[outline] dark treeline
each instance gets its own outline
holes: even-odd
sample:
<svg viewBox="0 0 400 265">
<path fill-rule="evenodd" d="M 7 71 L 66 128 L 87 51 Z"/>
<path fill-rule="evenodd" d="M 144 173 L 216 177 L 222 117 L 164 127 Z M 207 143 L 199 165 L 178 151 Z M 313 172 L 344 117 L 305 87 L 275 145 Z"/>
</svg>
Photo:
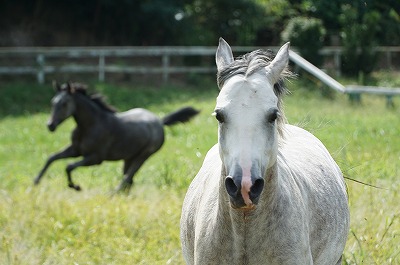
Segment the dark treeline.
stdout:
<svg viewBox="0 0 400 265">
<path fill-rule="evenodd" d="M 1 0 L 0 5 L 0 46 L 63 46 L 146 45 L 216 45 L 218 36 L 222 36 L 233 45 L 276 45 L 281 43 L 281 33 L 294 17 L 316 18 L 322 21 L 323 30 L 322 39 L 324 45 L 338 44 L 353 31 L 368 33 L 372 38 L 366 38 L 365 41 L 372 41 L 378 45 L 400 45 L 400 0 L 356 0 L 352 1 L 344 0 L 118 0 L 12 0 Z"/>
</svg>

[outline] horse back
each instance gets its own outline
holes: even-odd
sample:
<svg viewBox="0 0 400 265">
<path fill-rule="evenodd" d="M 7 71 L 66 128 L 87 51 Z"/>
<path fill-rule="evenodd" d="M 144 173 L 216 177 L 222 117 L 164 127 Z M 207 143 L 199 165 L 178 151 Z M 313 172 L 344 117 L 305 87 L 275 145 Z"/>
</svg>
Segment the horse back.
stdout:
<svg viewBox="0 0 400 265">
<path fill-rule="evenodd" d="M 115 149 L 124 149 L 131 148 L 144 155 L 147 154 L 151 154 L 157 151 L 162 145 L 164 141 L 164 131 L 163 126 L 159 118 L 151 112 L 147 110 L 139 108 L 135 108 L 127 111 L 115 114 L 115 118 L 112 123 L 110 137 L 114 139 L 114 143 L 113 144 Z"/>
</svg>

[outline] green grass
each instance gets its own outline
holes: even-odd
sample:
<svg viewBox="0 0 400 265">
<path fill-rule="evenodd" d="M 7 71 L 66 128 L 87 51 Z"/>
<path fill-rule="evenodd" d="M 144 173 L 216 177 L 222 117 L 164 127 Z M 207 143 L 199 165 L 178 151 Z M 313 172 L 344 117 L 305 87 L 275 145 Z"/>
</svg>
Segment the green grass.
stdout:
<svg viewBox="0 0 400 265">
<path fill-rule="evenodd" d="M 208 149 L 217 141 L 217 123 L 211 115 L 218 92 L 214 83 L 205 82 L 202 87 L 171 86 L 159 88 L 116 86 L 105 84 L 96 84 L 96 90 L 106 95 L 109 102 L 122 111 L 135 106 L 145 107 L 161 116 L 182 106 L 191 105 L 201 110 L 201 114 L 188 124 L 166 128 L 166 141 L 162 149 L 148 160 L 135 176 L 135 185 L 130 195 L 109 196 L 121 179 L 122 162 L 105 162 L 99 166 L 80 168 L 73 172 L 74 181 L 84 189 L 80 193 L 68 188 L 64 170 L 67 163 L 72 160 L 58 161 L 51 166 L 39 186 L 33 187 L 32 182 L 48 155 L 61 149 L 69 143 L 70 132 L 75 124 L 70 119 L 60 126 L 55 133 L 48 132 L 46 128 L 52 91 L 49 87 L 21 83 L 5 84 L 0 89 L 0 264 L 183 264 L 179 238 L 179 222 L 181 205 L 187 188 L 200 166 Z M 285 98 L 286 114 L 290 123 L 299 124 L 313 133 L 326 145 L 346 176 L 387 189 L 377 189 L 346 180 L 350 197 L 351 227 L 344 255 L 344 264 L 400 264 L 400 168 L 400 118 L 398 109 L 386 109 L 384 98 L 373 96 L 363 96 L 361 105 L 352 105 L 345 96 L 334 94 L 332 99 L 322 96 L 310 82 L 301 79 L 288 84 L 293 93 Z M 394 98 L 394 103 L 400 107 L 400 98 Z"/>
</svg>

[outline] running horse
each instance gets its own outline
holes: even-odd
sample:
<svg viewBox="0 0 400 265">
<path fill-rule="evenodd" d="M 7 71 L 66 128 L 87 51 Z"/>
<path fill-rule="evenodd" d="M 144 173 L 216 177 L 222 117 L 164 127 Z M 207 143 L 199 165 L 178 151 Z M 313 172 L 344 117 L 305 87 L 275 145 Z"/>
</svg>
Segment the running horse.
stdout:
<svg viewBox="0 0 400 265">
<path fill-rule="evenodd" d="M 183 203 L 181 219 L 181 240 L 184 259 L 188 265 L 225 264 L 277 264 L 281 265 L 294 264 L 308 265 L 313 264 L 340 264 L 349 228 L 349 217 L 348 200 L 344 179 L 340 169 L 322 143 L 310 133 L 298 127 L 287 124 L 282 107 L 282 97 L 285 93 L 284 79 L 290 76 L 287 66 L 289 55 L 289 42 L 282 46 L 274 58 L 270 53 L 259 50 L 254 51 L 234 60 L 230 46 L 221 38 L 216 54 L 217 79 L 220 90 L 216 103 L 214 114 L 218 122 L 218 143 L 208 151 L 201 168 L 189 187 Z"/>
<path fill-rule="evenodd" d="M 129 191 L 133 183 L 133 176 L 145 161 L 153 154 L 160 149 L 164 142 L 164 125 L 168 126 L 180 122 L 186 122 L 199 112 L 191 107 L 185 107 L 167 115 L 161 121 L 154 113 L 142 108 L 136 108 L 123 112 L 118 113 L 113 107 L 105 103 L 102 96 L 98 94 L 88 95 L 87 86 L 79 83 L 67 83 L 62 85 L 54 84 L 56 93 L 52 100 L 52 114 L 47 124 L 49 130 L 53 132 L 63 121 L 72 115 L 77 126 L 72 133 L 72 144 L 61 151 L 50 156 L 34 181 L 35 185 L 39 183 L 45 172 L 52 162 L 60 159 L 83 156 L 82 160 L 67 165 L 66 170 L 68 181 L 68 186 L 76 190 L 81 190 L 80 186 L 73 183 L 71 173 L 76 168 L 82 166 L 89 166 L 99 164 L 106 160 L 111 161 L 124 160 L 123 170 L 124 176 L 117 190 L 124 190 Z"/>
</svg>

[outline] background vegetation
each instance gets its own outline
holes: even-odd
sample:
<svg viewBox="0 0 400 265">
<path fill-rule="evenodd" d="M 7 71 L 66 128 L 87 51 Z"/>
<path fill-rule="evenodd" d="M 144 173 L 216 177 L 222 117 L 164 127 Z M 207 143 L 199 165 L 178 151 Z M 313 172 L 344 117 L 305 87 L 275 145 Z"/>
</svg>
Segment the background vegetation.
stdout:
<svg viewBox="0 0 400 265">
<path fill-rule="evenodd" d="M 218 39 L 221 35 L 232 45 L 270 46 L 282 44 L 281 33 L 285 30 L 291 33 L 284 39 L 293 41 L 305 58 L 317 64 L 321 63 L 317 53 L 320 47 L 328 45 L 342 45 L 345 49 L 343 59 L 342 72 L 350 75 L 369 74 L 375 65 L 375 57 L 374 46 L 396 46 L 400 44 L 400 2 L 396 0 L 356 0 L 352 1 L 344 0 L 171 0 L 127 0 L 121 1 L 99 0 L 62 0 L 58 1 L 44 0 L 16 0 L 14 1 L 0 1 L 0 46 L 109 46 L 128 45 L 133 46 L 160 45 L 216 45 Z M 298 17 L 304 19 L 299 24 Z M 293 25 L 298 25 L 293 32 Z"/>
<path fill-rule="evenodd" d="M 179 222 L 181 206 L 187 187 L 198 170 L 208 149 L 217 142 L 216 121 L 211 115 L 217 94 L 215 82 L 193 74 L 187 84 L 158 87 L 146 85 L 139 86 L 91 83 L 95 90 L 106 95 L 109 102 L 122 111 L 134 107 L 145 107 L 161 116 L 184 105 L 191 105 L 203 111 L 191 123 L 166 129 L 166 142 L 162 149 L 149 159 L 136 175 L 134 187 L 130 195 L 110 195 L 121 179 L 122 162 L 106 162 L 99 166 L 80 168 L 74 172 L 74 180 L 84 189 L 81 193 L 67 188 L 65 166 L 70 160 L 56 162 L 49 170 L 38 188 L 31 183 L 49 155 L 68 145 L 74 122 L 68 119 L 53 135 L 48 132 L 45 125 L 49 115 L 52 90 L 49 85 L 42 86 L 25 82 L 0 82 L 0 263 L 8 265 L 65 264 L 183 264 L 179 239 Z M 30 46 L 215 45 L 221 35 L 232 45 L 250 45 L 259 46 L 276 45 L 288 40 L 296 44 L 303 56 L 319 65 L 321 58 L 315 57 L 319 48 L 328 45 L 343 45 L 342 72 L 355 76 L 365 74 L 365 85 L 400 87 L 399 73 L 373 72 L 376 57 L 373 49 L 378 45 L 396 46 L 400 44 L 400 2 L 396 0 L 335 0 L 127 0 L 121 1 L 99 0 L 33 0 L 0 1 L 0 46 Z M 347 177 L 385 188 L 378 189 L 347 180 L 351 216 L 351 226 L 342 264 L 400 264 L 400 219 L 399 194 L 400 132 L 398 108 L 387 109 L 383 97 L 363 95 L 361 105 L 354 105 L 344 96 L 316 86 L 304 75 L 288 84 L 292 92 L 285 100 L 286 113 L 290 123 L 306 128 L 322 140 Z M 354 78 L 346 77 L 341 83 L 357 83 Z M 399 98 L 394 98 L 394 104 L 399 107 Z"/>
<path fill-rule="evenodd" d="M 329 37 L 325 40 L 325 44 L 331 44 L 331 38 L 344 37 L 349 34 L 347 29 L 357 25 L 370 28 L 372 22 L 379 31 L 370 31 L 371 37 L 379 45 L 400 45 L 400 2 L 396 0 L 357 0 L 353 1 L 343 0 L 332 1 L 326 0 L 179 0 L 127 0 L 121 1 L 99 0 L 88 0 L 83 2 L 78 0 L 62 0 L 58 1 L 42 0 L 17 0 L 13 1 L 0 1 L 0 18 L 1 46 L 52 46 L 121 45 L 215 45 L 215 40 L 221 35 L 234 45 L 280 45 L 280 34 L 292 18 L 299 16 L 320 19 Z M 353 24 L 341 23 L 340 16 L 349 16 Z M 370 16 L 380 17 L 371 21 Z"/>
<path fill-rule="evenodd" d="M 191 105 L 203 111 L 192 122 L 166 129 L 166 142 L 162 149 L 148 160 L 135 177 L 135 185 L 130 195 L 110 195 L 121 179 L 122 162 L 106 162 L 99 166 L 80 168 L 74 172 L 74 180 L 84 189 L 80 193 L 68 188 L 64 169 L 69 160 L 56 162 L 50 169 L 39 186 L 33 187 L 32 182 L 49 154 L 59 150 L 69 143 L 70 132 L 74 126 L 72 119 L 66 122 L 53 134 L 47 131 L 45 124 L 49 116 L 49 102 L 53 93 L 50 85 L 42 86 L 25 83 L 13 83 L 3 84 L 0 91 L 0 262 L 7 265 L 59 264 L 184 264 L 181 255 L 179 236 L 179 222 L 181 206 L 187 187 L 198 170 L 207 151 L 217 140 L 217 123 L 211 115 L 218 92 L 213 80 L 206 80 L 197 86 L 171 86 L 158 88 L 145 86 L 132 88 L 127 85 L 116 86 L 102 83 L 91 83 L 92 87 L 106 95 L 109 102 L 121 110 L 137 106 L 145 107 L 161 116 L 184 105 Z M 321 139 L 340 166 L 346 176 L 387 189 L 377 189 L 346 180 L 350 199 L 351 225 L 343 264 L 400 264 L 400 223 L 399 190 L 400 130 L 398 109 L 387 109 L 383 98 L 375 96 L 363 96 L 361 105 L 352 105 L 345 96 L 334 94 L 327 98 L 307 80 L 299 79 L 288 83 L 292 93 L 285 98 L 286 114 L 290 122 L 304 127 Z M 373 73 L 374 84 L 390 80 L 395 87 L 400 81 L 399 77 L 385 73 Z M 399 106 L 400 102 L 396 97 L 395 104 Z"/>
</svg>

